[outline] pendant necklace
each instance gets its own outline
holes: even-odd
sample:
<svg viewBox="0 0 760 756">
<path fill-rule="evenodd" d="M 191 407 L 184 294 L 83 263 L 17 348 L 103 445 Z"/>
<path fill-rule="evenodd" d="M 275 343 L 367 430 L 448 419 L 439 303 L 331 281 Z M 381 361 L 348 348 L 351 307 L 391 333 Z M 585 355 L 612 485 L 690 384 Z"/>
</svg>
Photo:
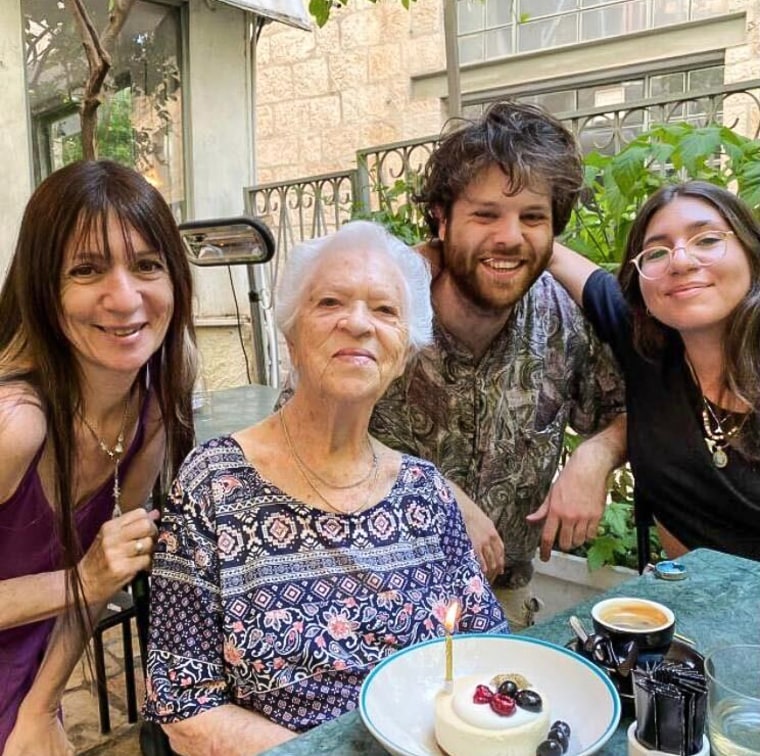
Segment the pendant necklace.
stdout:
<svg viewBox="0 0 760 756">
<path fill-rule="evenodd" d="M 335 486 L 326 481 L 315 472 L 310 469 L 298 454 L 292 441 L 284 416 L 283 407 L 278 412 L 283 433 L 289 450 L 302 476 L 308 485 L 321 501 L 332 511 L 339 514 L 348 515 L 356 514 L 366 508 L 370 501 L 372 493 L 377 483 L 379 472 L 378 457 L 368 437 L 368 442 L 372 455 L 372 463 L 368 474 L 356 482 L 348 485 Z M 321 493 L 312 479 L 311 475 L 324 484 L 337 490 L 346 490 L 359 487 L 372 477 L 372 481 L 369 487 L 365 501 L 352 510 L 344 510 L 335 506 Z"/>
<path fill-rule="evenodd" d="M 719 419 L 709 401 L 702 391 L 699 379 L 686 352 L 684 352 L 684 357 L 701 395 L 702 402 L 701 415 L 704 432 L 704 440 L 712 459 L 713 465 L 718 468 L 725 468 L 729 461 L 728 453 L 729 443 L 732 438 L 737 435 L 742 428 L 749 414 L 745 414 L 740 421 L 734 421 L 733 426 L 727 429 L 723 426 L 729 418 L 730 412 Z"/>
<path fill-rule="evenodd" d="M 119 477 L 119 467 L 124 451 L 124 440 L 131 394 L 130 392 L 125 399 L 121 425 L 115 445 L 110 449 L 103 439 L 99 437 L 96 431 L 84 415 L 80 413 L 81 418 L 102 451 L 114 464 L 114 481 L 112 494 L 113 498 L 113 510 L 112 517 L 119 517 L 122 513 L 120 502 L 121 491 Z"/>
<path fill-rule="evenodd" d="M 730 439 L 737 435 L 750 413 L 745 414 L 740 422 L 735 422 L 729 430 L 724 430 L 723 424 L 729 419 L 725 415 L 722 419 L 718 418 L 707 398 L 703 396 L 702 420 L 705 433 L 705 442 L 712 457 L 713 464 L 719 468 L 725 467 L 729 460 L 727 453 Z M 712 426 L 713 421 L 715 425 L 715 430 Z"/>
</svg>

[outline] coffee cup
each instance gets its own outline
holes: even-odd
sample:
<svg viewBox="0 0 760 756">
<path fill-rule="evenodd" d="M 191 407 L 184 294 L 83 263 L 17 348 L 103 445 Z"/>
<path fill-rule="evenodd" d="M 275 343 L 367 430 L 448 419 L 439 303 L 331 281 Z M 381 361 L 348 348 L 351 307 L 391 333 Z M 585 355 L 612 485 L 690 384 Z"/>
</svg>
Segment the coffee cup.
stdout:
<svg viewBox="0 0 760 756">
<path fill-rule="evenodd" d="M 665 651 L 671 644 L 675 630 L 675 617 L 673 611 L 662 604 L 646 599 L 631 597 L 614 597 L 597 602 L 592 609 L 592 620 L 596 633 L 609 637 L 616 650 L 624 648 L 630 641 L 634 641 L 640 653 Z"/>
</svg>

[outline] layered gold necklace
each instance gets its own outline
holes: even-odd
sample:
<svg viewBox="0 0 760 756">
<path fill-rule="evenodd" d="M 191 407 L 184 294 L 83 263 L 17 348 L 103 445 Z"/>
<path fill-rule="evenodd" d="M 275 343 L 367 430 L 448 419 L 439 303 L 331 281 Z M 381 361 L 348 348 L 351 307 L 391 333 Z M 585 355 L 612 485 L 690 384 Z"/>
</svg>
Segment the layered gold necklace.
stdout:
<svg viewBox="0 0 760 756">
<path fill-rule="evenodd" d="M 728 451 L 731 439 L 737 436 L 750 414 L 746 412 L 739 421 L 735 419 L 735 414 L 728 411 L 723 417 L 719 418 L 712 405 L 703 392 L 700 381 L 686 352 L 684 352 L 684 357 L 700 393 L 702 401 L 701 415 L 704 432 L 703 437 L 715 468 L 725 468 L 729 462 Z M 726 424 L 730 419 L 732 423 L 729 427 Z"/>
<path fill-rule="evenodd" d="M 297 452 L 294 445 L 288 429 L 284 414 L 284 408 L 281 408 L 278 412 L 284 437 L 290 453 L 293 458 L 300 473 L 307 484 L 320 500 L 332 511 L 339 514 L 348 515 L 356 514 L 364 509 L 369 505 L 373 491 L 377 483 L 379 472 L 379 463 L 377 455 L 368 436 L 367 443 L 372 457 L 372 461 L 369 470 L 361 479 L 349 484 L 334 484 L 326 480 L 315 471 L 310 468 Z M 350 490 L 363 485 L 372 478 L 365 501 L 353 509 L 348 510 L 342 509 L 332 504 L 316 485 L 315 480 L 327 487 L 336 490 Z"/>
<path fill-rule="evenodd" d="M 713 464 L 720 469 L 724 467 L 729 463 L 728 450 L 730 440 L 740 432 L 749 414 L 744 414 L 741 420 L 732 419 L 734 424 L 724 429 L 724 425 L 732 414 L 728 413 L 719 419 L 707 398 L 703 395 L 702 419 L 704 430 L 704 439 L 712 458 Z"/>
<path fill-rule="evenodd" d="M 84 424 L 90 432 L 101 450 L 111 461 L 114 466 L 114 480 L 112 492 L 113 502 L 113 510 L 112 517 L 119 517 L 122 513 L 120 499 L 121 493 L 119 475 L 119 466 L 124 453 L 124 447 L 125 433 L 127 424 L 131 394 L 130 392 L 125 399 L 121 425 L 114 447 L 109 447 L 82 413 L 80 415 Z"/>
</svg>

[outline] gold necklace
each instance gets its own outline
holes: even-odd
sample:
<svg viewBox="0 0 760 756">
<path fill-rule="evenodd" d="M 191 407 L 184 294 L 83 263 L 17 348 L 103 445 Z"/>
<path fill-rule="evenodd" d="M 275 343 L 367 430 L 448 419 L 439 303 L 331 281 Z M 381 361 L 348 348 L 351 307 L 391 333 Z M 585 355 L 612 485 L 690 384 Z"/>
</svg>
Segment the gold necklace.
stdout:
<svg viewBox="0 0 760 756">
<path fill-rule="evenodd" d="M 709 401 L 703 392 L 700 382 L 686 351 L 683 356 L 701 394 L 702 402 L 701 414 L 704 431 L 704 440 L 715 467 L 720 468 L 726 467 L 729 461 L 728 453 L 729 443 L 732 438 L 737 435 L 742 428 L 749 414 L 745 414 L 741 421 L 737 422 L 728 430 L 724 430 L 723 424 L 728 418 L 728 414 L 719 420 Z M 711 420 L 715 422 L 714 430 Z"/>
<path fill-rule="evenodd" d="M 360 483 L 356 483 L 350 486 L 342 486 L 343 489 L 359 486 L 364 482 L 374 473 L 372 482 L 368 489 L 365 501 L 353 510 L 347 510 L 341 509 L 332 504 L 319 490 L 311 478 L 309 469 L 297 453 L 288 429 L 284 416 L 283 407 L 278 412 L 283 433 L 289 450 L 302 476 L 308 485 L 323 503 L 333 512 L 345 515 L 353 515 L 365 509 L 369 504 L 372 493 L 377 483 L 379 472 L 378 458 L 368 438 L 373 459 L 370 473 Z M 315 476 L 320 480 L 319 476 Z"/>
<path fill-rule="evenodd" d="M 83 422 L 103 452 L 114 463 L 114 481 L 112 493 L 113 501 L 113 508 L 112 517 L 119 517 L 122 513 L 120 503 L 121 491 L 119 477 L 119 466 L 124 450 L 124 439 L 130 401 L 131 393 L 125 399 L 121 425 L 117 438 L 116 443 L 113 448 L 109 448 L 103 439 L 99 437 L 94 428 L 81 411 L 80 413 Z"/>
<path fill-rule="evenodd" d="M 714 465 L 719 468 L 725 467 L 729 461 L 727 452 L 730 439 L 737 435 L 743 426 L 750 413 L 745 414 L 740 422 L 734 422 L 734 426 L 725 431 L 722 424 L 728 419 L 727 415 L 719 419 L 705 396 L 703 395 L 702 421 L 705 432 L 705 442 L 711 454 Z M 712 427 L 711 418 L 715 424 L 715 431 Z"/>
</svg>

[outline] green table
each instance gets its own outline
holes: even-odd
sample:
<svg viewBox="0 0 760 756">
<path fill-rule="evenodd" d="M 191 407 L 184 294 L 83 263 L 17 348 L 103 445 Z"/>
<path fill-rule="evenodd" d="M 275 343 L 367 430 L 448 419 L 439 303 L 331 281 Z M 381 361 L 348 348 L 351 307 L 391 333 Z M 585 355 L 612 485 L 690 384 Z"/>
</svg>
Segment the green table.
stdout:
<svg viewBox="0 0 760 756">
<path fill-rule="evenodd" d="M 525 631 L 525 635 L 564 645 L 573 636 L 566 621 L 571 614 L 576 614 L 590 622 L 590 607 L 602 597 L 626 595 L 643 597 L 662 602 L 672 608 L 676 615 L 678 632 L 696 641 L 697 649 L 705 653 L 718 646 L 738 642 L 757 643 L 760 638 L 760 563 L 700 548 L 681 560 L 688 567 L 688 578 L 682 581 L 665 581 L 648 574 L 626 581 L 599 597 L 580 603 L 575 607 Z M 335 756 L 382 756 L 387 753 L 376 742 L 365 728 L 357 712 L 351 712 L 266 752 L 268 756 L 316 756 L 320 754 Z M 606 756 L 626 756 L 626 730 L 631 720 L 623 719 L 617 731 L 600 753 Z"/>
<path fill-rule="evenodd" d="M 194 411 L 194 419 L 198 444 L 213 437 L 232 433 L 257 423 L 271 413 L 280 390 L 259 384 L 252 384 L 234 388 L 208 392 L 204 393 L 200 398 L 202 402 Z"/>
</svg>

